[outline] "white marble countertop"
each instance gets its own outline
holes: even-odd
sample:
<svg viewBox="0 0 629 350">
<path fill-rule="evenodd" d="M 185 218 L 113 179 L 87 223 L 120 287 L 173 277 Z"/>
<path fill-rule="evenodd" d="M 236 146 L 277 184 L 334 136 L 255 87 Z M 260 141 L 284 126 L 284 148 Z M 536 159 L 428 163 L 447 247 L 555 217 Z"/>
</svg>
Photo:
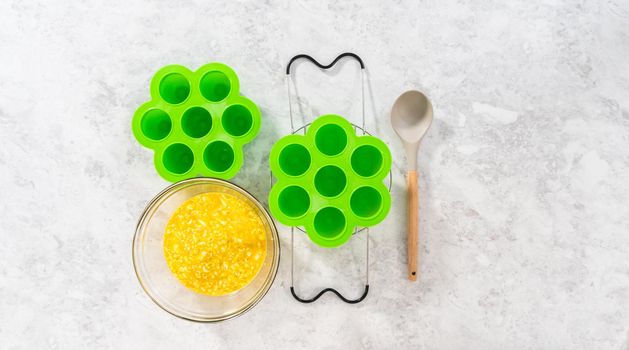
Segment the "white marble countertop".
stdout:
<svg viewBox="0 0 629 350">
<path fill-rule="evenodd" d="M 626 1 L 487 1 L 475 4 L 465 1 L 251 1 L 247 2 L 169 1 L 4 1 L 0 6 L 0 349 L 123 349 L 200 348 L 223 349 L 629 349 L 629 5 Z M 284 67 L 291 55 L 308 52 L 325 61 L 346 50 L 361 54 L 368 67 L 367 127 L 387 142 L 394 156 L 392 212 L 371 234 L 370 294 L 364 302 L 350 307 L 329 295 L 309 306 L 295 302 L 289 294 L 289 260 L 283 258 L 275 284 L 260 304 L 244 316 L 219 324 L 199 324 L 177 319 L 154 305 L 138 285 L 131 263 L 131 242 L 137 219 L 147 202 L 168 184 L 154 172 L 151 152 L 135 142 L 129 125 L 135 108 L 148 99 L 148 83 L 153 73 L 164 64 L 179 63 L 194 69 L 212 60 L 227 63 L 239 73 L 243 93 L 259 104 L 265 121 L 259 136 L 246 150 L 247 163 L 234 181 L 264 199 L 268 190 L 268 150 L 275 140 L 289 132 Z M 419 157 L 421 176 L 421 269 L 418 283 L 405 281 L 405 204 L 402 148 L 388 124 L 388 112 L 396 96 L 411 87 L 426 92 L 434 102 L 435 120 Z M 361 292 L 364 235 L 338 250 L 322 252 L 299 240 L 296 255 L 299 290 L 305 295 L 324 285 L 333 285 L 351 295 Z M 303 64 L 303 86 L 326 78 L 334 88 L 311 91 L 303 102 L 306 117 L 334 111 L 356 117 L 356 68 L 348 63 L 336 74 L 314 77 Z M 283 255 L 288 256 L 288 229 L 280 227 Z"/>
</svg>

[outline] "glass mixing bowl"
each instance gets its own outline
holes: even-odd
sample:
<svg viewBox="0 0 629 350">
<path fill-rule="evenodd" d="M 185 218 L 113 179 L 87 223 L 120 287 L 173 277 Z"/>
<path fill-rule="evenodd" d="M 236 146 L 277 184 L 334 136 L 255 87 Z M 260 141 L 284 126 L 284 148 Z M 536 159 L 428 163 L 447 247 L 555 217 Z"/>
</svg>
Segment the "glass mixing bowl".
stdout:
<svg viewBox="0 0 629 350">
<path fill-rule="evenodd" d="M 193 321 L 214 322 L 225 320 L 240 315 L 253 307 L 264 297 L 274 280 L 279 265 L 280 249 L 277 230 L 270 216 L 261 203 L 245 190 L 229 182 L 212 178 L 194 178 L 175 183 L 161 192 L 150 202 L 139 220 L 133 242 L 133 261 L 135 272 L 142 287 L 151 299 L 164 310 L 176 316 Z M 199 294 L 185 287 L 171 272 L 165 260 L 163 249 L 163 237 L 167 223 L 174 211 L 186 200 L 196 195 L 210 192 L 228 193 L 250 204 L 258 214 L 265 227 L 267 255 L 260 270 L 251 282 L 241 289 L 228 295 L 214 296 Z"/>
</svg>

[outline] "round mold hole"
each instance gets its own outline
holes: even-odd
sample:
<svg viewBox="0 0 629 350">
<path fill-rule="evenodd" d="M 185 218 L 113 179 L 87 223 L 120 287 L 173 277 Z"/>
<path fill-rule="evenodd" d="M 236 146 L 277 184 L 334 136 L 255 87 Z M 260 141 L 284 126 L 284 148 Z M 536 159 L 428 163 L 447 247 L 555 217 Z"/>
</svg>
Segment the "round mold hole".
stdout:
<svg viewBox="0 0 629 350">
<path fill-rule="evenodd" d="M 328 156 L 334 156 L 340 154 L 345 148 L 347 144 L 347 136 L 343 128 L 335 124 L 328 124 L 321 127 L 317 132 L 315 136 L 315 143 L 317 148 L 324 154 Z"/>
<path fill-rule="evenodd" d="M 212 118 L 209 112 L 205 108 L 199 107 L 192 107 L 184 112 L 181 121 L 181 125 L 184 132 L 187 135 L 194 138 L 199 138 L 204 136 L 208 134 L 212 127 Z"/>
<path fill-rule="evenodd" d="M 339 167 L 332 165 L 327 165 L 318 170 L 314 179 L 315 187 L 320 194 L 327 197 L 334 197 L 342 193 L 346 186 L 347 181 L 345 173 Z"/>
<path fill-rule="evenodd" d="M 218 102 L 224 100 L 229 94 L 231 90 L 231 84 L 229 78 L 223 72 L 217 71 L 210 71 L 203 76 L 200 81 L 200 90 L 202 95 L 209 101 L 214 102 Z"/>
<path fill-rule="evenodd" d="M 376 147 L 369 145 L 362 145 L 355 149 L 351 157 L 351 165 L 354 171 L 359 175 L 365 177 L 369 177 L 375 175 L 380 169 L 382 167 L 383 159 L 381 152 Z"/>
<path fill-rule="evenodd" d="M 142 133 L 148 138 L 154 141 L 158 141 L 163 139 L 167 137 L 170 132 L 172 128 L 172 122 L 169 116 L 165 111 L 158 109 L 151 109 L 142 116 L 140 124 Z"/>
<path fill-rule="evenodd" d="M 159 87 L 159 93 L 163 100 L 171 104 L 178 104 L 184 102 L 188 97 L 190 93 L 190 84 L 186 77 L 179 73 L 170 73 L 163 78 L 160 82 Z"/>
<path fill-rule="evenodd" d="M 171 145 L 166 148 L 163 154 L 163 163 L 165 168 L 170 172 L 176 174 L 183 174 L 190 170 L 194 162 L 194 156 L 192 151 L 189 147 L 185 145 L 180 143 L 176 143 Z"/>
<path fill-rule="evenodd" d="M 341 211 L 337 208 L 333 207 L 327 207 L 322 209 L 315 215 L 314 222 L 314 227 L 318 235 L 328 239 L 332 239 L 340 234 L 344 231 L 346 225 L 346 221 L 345 217 Z"/>
<path fill-rule="evenodd" d="M 221 120 L 223 127 L 225 131 L 233 136 L 239 137 L 245 135 L 252 128 L 253 124 L 253 118 L 251 112 L 245 106 L 241 105 L 232 105 L 227 108 L 223 113 Z"/>
<path fill-rule="evenodd" d="M 290 186 L 286 188 L 279 194 L 278 203 L 280 210 L 286 215 L 294 218 L 299 217 L 305 214 L 310 206 L 310 199 L 308 194 L 304 188 L 297 186 Z"/>
<path fill-rule="evenodd" d="M 364 186 L 366 187 L 361 187 L 354 191 L 350 200 L 350 206 L 352 211 L 358 216 L 364 218 L 369 218 L 375 216 L 380 210 L 382 206 L 382 196 L 374 187 Z"/>
<path fill-rule="evenodd" d="M 311 165 L 311 157 L 309 152 L 303 145 L 295 144 L 291 144 L 284 147 L 280 153 L 279 158 L 279 166 L 284 173 L 290 176 L 299 176 L 305 173 Z"/>
<path fill-rule="evenodd" d="M 209 144 L 206 148 L 204 152 L 204 162 L 207 167 L 211 170 L 215 172 L 223 172 L 227 170 L 231 167 L 234 162 L 235 154 L 234 156 L 234 151 L 230 145 L 225 142 L 221 141 L 216 141 Z"/>
</svg>

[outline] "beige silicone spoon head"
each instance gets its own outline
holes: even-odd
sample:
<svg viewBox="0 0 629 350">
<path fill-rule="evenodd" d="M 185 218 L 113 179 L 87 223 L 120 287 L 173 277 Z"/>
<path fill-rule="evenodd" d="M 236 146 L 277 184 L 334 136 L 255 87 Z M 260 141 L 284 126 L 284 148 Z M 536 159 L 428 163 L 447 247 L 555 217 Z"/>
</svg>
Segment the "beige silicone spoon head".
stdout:
<svg viewBox="0 0 629 350">
<path fill-rule="evenodd" d="M 417 169 L 417 155 L 420 143 L 430 126 L 433 119 L 433 112 L 430 100 L 422 93 L 418 91 L 412 90 L 404 93 L 396 100 L 392 108 L 391 115 L 391 122 L 393 128 L 403 142 L 406 151 L 408 170 L 412 171 Z"/>
<path fill-rule="evenodd" d="M 407 91 L 398 98 L 392 107 L 391 118 L 392 127 L 401 139 L 406 150 L 408 171 L 407 170 L 408 190 L 408 241 L 407 245 L 408 251 L 408 279 L 414 282 L 417 278 L 418 272 L 419 211 L 418 194 L 417 165 L 417 155 L 420 143 L 423 137 L 426 133 L 432 122 L 433 117 L 432 106 L 427 97 L 419 91 Z"/>
</svg>

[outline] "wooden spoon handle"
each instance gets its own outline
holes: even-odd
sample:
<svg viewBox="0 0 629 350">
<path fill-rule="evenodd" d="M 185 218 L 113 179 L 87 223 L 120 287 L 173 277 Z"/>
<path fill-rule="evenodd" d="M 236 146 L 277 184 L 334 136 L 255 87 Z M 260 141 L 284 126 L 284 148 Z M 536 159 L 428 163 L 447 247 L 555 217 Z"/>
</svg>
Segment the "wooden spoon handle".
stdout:
<svg viewBox="0 0 629 350">
<path fill-rule="evenodd" d="M 418 248 L 419 214 L 418 191 L 418 178 L 417 171 L 407 171 L 408 187 L 408 236 L 407 240 L 408 250 L 408 279 L 415 282 L 417 278 L 418 262 Z"/>
</svg>

